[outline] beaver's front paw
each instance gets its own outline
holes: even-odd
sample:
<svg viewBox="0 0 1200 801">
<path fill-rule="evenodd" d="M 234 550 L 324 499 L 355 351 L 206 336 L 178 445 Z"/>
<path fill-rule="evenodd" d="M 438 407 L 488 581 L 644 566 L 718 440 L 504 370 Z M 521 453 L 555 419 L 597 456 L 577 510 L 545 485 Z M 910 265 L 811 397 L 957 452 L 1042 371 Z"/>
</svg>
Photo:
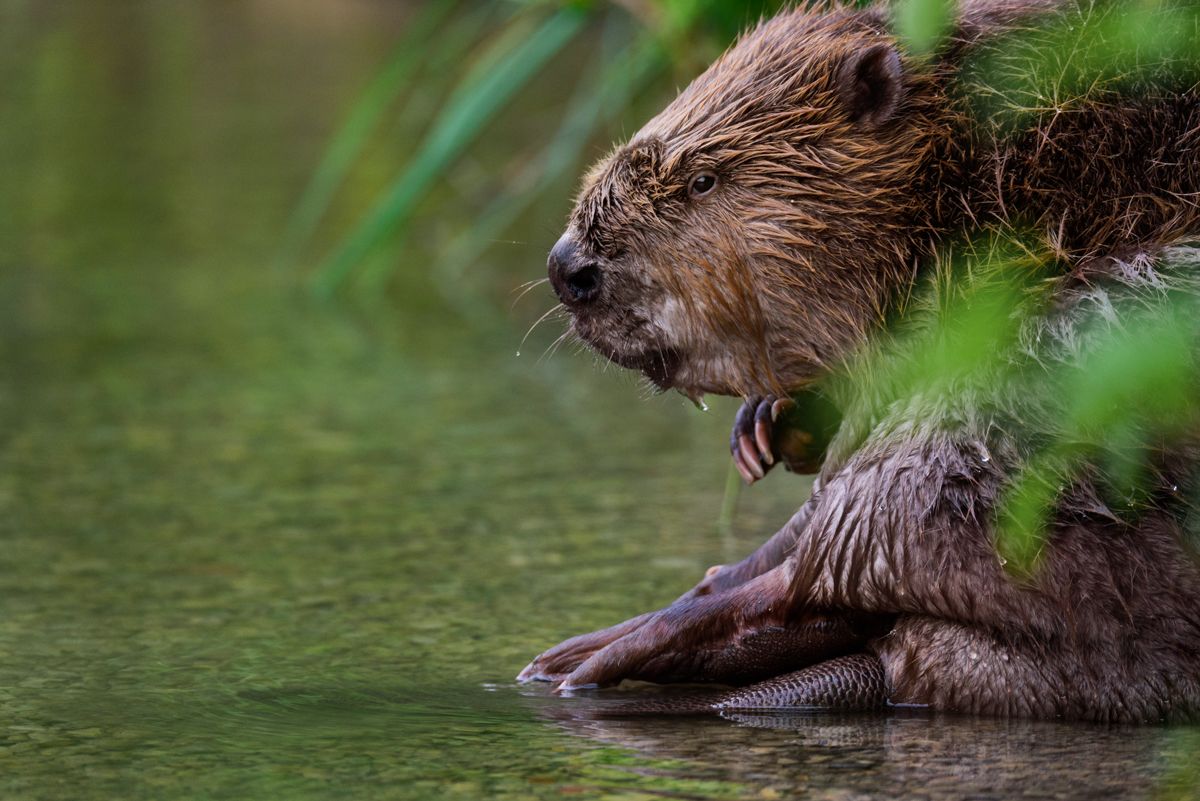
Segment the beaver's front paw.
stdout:
<svg viewBox="0 0 1200 801">
<path fill-rule="evenodd" d="M 825 453 L 841 422 L 839 411 L 819 391 L 800 391 L 792 398 L 782 398 L 772 395 L 750 397 L 743 404 L 736 415 L 730 441 L 730 447 L 736 468 L 749 485 L 761 478 L 776 464 L 782 462 L 790 471 L 798 473 L 814 473 L 818 471 Z"/>
<path fill-rule="evenodd" d="M 773 444 L 773 427 L 780 416 L 795 406 L 793 400 L 772 395 L 748 397 L 743 403 L 736 415 L 730 439 L 730 448 L 735 466 L 747 484 L 751 484 L 760 479 L 776 464 L 776 453 Z"/>
</svg>

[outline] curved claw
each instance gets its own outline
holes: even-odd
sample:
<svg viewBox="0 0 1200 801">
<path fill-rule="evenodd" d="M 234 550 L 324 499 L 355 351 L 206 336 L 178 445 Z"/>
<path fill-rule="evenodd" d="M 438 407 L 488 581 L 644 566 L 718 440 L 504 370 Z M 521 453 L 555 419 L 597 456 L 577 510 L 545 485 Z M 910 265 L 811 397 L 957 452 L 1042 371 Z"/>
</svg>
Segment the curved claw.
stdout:
<svg viewBox="0 0 1200 801">
<path fill-rule="evenodd" d="M 764 398 L 757 406 L 754 417 L 754 438 L 761 460 L 768 466 L 772 466 L 775 461 L 771 444 L 771 425 L 774 421 L 773 407 L 775 402 L 772 398 Z"/>
<path fill-rule="evenodd" d="M 760 479 L 764 477 L 767 468 L 763 466 L 762 461 L 759 455 L 755 450 L 750 438 L 745 434 L 738 434 L 738 454 L 743 464 L 753 477 L 754 480 Z"/>
<path fill-rule="evenodd" d="M 776 436 L 774 428 L 781 415 L 795 406 L 793 400 L 772 395 L 748 397 L 737 412 L 731 434 L 730 447 L 735 466 L 746 483 L 751 484 L 760 479 L 778 462 L 774 440 Z"/>
<path fill-rule="evenodd" d="M 619 639 L 635 631 L 656 613 L 646 613 L 605 629 L 569 638 L 540 654 L 521 670 L 516 679 L 520 684 L 536 681 L 560 681 L 575 670 L 597 652 Z"/>
<path fill-rule="evenodd" d="M 752 410 L 747 400 L 737 411 L 730 438 L 730 451 L 735 467 L 747 485 L 752 484 L 758 478 L 748 465 L 755 460 L 747 457 L 747 453 L 752 455 L 752 451 L 745 450 L 743 433 L 747 428 L 749 414 Z"/>
</svg>

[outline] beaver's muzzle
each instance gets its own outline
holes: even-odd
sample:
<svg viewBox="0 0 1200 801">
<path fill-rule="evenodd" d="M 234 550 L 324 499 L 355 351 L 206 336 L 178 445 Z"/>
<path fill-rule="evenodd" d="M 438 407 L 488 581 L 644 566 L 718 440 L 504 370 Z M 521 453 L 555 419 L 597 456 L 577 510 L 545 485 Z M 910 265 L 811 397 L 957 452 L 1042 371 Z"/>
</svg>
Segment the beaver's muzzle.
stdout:
<svg viewBox="0 0 1200 801">
<path fill-rule="evenodd" d="M 559 239 L 550 252 L 548 259 L 548 273 L 551 284 L 556 294 L 563 303 L 572 308 L 577 308 L 590 303 L 599 297 L 602 283 L 602 270 L 596 261 L 589 258 L 578 245 L 573 236 L 568 232 Z"/>
</svg>

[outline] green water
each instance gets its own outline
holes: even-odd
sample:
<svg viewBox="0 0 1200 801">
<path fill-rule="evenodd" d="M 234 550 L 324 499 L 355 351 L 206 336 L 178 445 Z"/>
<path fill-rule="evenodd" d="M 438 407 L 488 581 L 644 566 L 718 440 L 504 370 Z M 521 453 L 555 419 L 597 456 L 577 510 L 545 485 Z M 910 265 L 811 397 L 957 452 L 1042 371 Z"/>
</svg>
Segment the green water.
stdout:
<svg viewBox="0 0 1200 801">
<path fill-rule="evenodd" d="M 547 82 L 536 105 L 500 119 L 480 155 L 438 191 L 422 223 L 400 250 L 397 286 L 378 301 L 315 302 L 303 287 L 314 260 L 397 168 L 421 127 L 398 119 L 368 151 L 303 264 L 282 268 L 273 263 L 287 215 L 338 119 L 386 57 L 407 20 L 405 7 L 369 2 L 48 3 L 0 2 L 0 710 L 0 796 L 7 798 L 625 798 L 1094 797 L 1103 792 L 1185 798 L 1194 784 L 1194 736 L 1180 731 L 898 716 L 589 721 L 590 699 L 561 699 L 510 680 L 531 656 L 565 636 L 608 624 L 669 601 L 713 563 L 740 557 L 784 521 L 806 492 L 802 480 L 779 474 L 743 497 L 732 533 L 716 526 L 728 469 L 723 446 L 730 404 L 703 415 L 675 396 L 648 398 L 634 379 L 566 350 L 539 360 L 562 326 L 543 324 L 515 356 L 525 330 L 552 302 L 543 287 L 513 306 L 513 288 L 539 275 L 569 200 L 566 185 L 529 212 L 515 243 L 497 243 L 479 264 L 449 276 L 426 268 L 504 175 L 506 142 L 526 141 L 555 119 L 564 91 Z M 418 89 L 410 109 L 430 108 Z"/>
</svg>

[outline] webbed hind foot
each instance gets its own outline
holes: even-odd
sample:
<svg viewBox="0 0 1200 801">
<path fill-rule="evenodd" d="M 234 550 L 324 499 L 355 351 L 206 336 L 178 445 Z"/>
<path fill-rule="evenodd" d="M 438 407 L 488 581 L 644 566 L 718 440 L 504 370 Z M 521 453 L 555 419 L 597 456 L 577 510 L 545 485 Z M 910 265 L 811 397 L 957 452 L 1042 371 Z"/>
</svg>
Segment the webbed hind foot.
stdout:
<svg viewBox="0 0 1200 801">
<path fill-rule="evenodd" d="M 770 711 L 823 710 L 841 712 L 876 711 L 888 705 L 889 692 L 882 664 L 876 655 L 860 652 L 831 659 L 738 689 L 724 692 L 690 692 L 683 694 L 658 694 L 638 697 L 588 709 L 584 714 L 588 717 L 602 719 L 653 716 L 701 716 L 717 714 L 737 719 L 738 714 Z"/>
</svg>

